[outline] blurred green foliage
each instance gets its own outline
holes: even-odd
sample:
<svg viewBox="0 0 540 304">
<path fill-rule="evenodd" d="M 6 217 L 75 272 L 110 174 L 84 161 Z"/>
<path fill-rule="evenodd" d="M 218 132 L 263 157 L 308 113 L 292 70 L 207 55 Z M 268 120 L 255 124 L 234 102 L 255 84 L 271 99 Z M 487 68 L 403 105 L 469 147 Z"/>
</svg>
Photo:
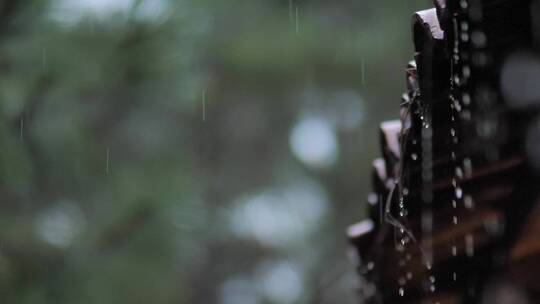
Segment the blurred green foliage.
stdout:
<svg viewBox="0 0 540 304">
<path fill-rule="evenodd" d="M 409 17 L 414 11 L 428 6 L 427 1 L 374 1 L 120 0 L 4 0 L 0 5 L 0 299 L 1 303 L 355 303 L 352 275 L 345 253 L 344 227 L 363 217 L 365 196 L 369 188 L 371 159 L 377 155 L 376 127 L 380 120 L 396 117 L 400 93 L 404 89 L 403 68 L 411 56 Z M 329 122 L 340 152 L 335 163 L 323 168 L 313 167 L 291 152 L 290 136 L 294 126 L 308 116 Z M 280 199 L 286 200 L 277 215 L 293 214 L 286 223 L 272 213 Z M 345 118 L 352 121 L 349 127 L 339 127 Z M 361 111 L 347 114 L 350 107 Z"/>
</svg>

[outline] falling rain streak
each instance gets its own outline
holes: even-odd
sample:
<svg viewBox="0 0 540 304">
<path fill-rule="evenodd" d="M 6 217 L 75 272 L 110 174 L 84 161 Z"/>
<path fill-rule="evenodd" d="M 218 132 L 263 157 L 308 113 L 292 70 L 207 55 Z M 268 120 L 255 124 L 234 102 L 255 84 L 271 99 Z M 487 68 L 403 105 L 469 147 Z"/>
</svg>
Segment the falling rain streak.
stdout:
<svg viewBox="0 0 540 304">
<path fill-rule="evenodd" d="M 20 120 L 20 141 L 23 142 L 24 128 L 24 115 L 21 115 Z"/>
<path fill-rule="evenodd" d="M 108 147 L 106 150 L 106 175 L 110 174 L 109 173 L 110 161 L 110 150 Z"/>
<path fill-rule="evenodd" d="M 299 35 L 299 8 L 297 3 L 293 0 L 289 0 L 289 21 L 292 25 L 294 22 L 294 26 L 295 34 L 298 35 Z M 292 3 L 295 2 L 294 4 Z"/>
<path fill-rule="evenodd" d="M 289 21 L 292 22 L 293 20 L 293 6 L 292 1 L 294 0 L 289 0 Z"/>
<path fill-rule="evenodd" d="M 295 29 L 296 35 L 299 35 L 299 11 L 298 4 L 295 8 Z"/>
<path fill-rule="evenodd" d="M 206 120 L 206 92 L 204 89 L 202 92 L 202 121 L 205 122 Z"/>
</svg>

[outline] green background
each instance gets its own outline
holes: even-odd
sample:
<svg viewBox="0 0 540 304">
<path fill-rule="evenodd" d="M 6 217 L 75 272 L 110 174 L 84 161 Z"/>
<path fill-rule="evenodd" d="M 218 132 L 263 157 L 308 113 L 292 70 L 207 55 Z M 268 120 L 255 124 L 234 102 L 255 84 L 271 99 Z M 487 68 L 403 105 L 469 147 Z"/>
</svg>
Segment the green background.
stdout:
<svg viewBox="0 0 540 304">
<path fill-rule="evenodd" d="M 379 154 L 377 126 L 381 120 L 397 118 L 401 93 L 405 88 L 404 66 L 411 57 L 410 16 L 414 11 L 430 7 L 429 1 L 397 0 L 357 1 L 222 0 L 29 0 L 0 2 L 0 303 L 215 303 L 226 304 L 355 303 L 355 274 L 346 254 L 345 227 L 365 217 L 365 198 L 370 189 L 371 160 Z"/>
</svg>

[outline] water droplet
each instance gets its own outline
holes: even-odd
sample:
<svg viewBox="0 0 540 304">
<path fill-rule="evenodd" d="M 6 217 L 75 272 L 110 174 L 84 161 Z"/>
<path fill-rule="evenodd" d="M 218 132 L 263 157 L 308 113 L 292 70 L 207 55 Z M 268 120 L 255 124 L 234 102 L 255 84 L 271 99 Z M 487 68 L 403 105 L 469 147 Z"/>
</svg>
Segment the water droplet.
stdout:
<svg viewBox="0 0 540 304">
<path fill-rule="evenodd" d="M 486 36 L 482 31 L 477 30 L 472 32 L 471 37 L 473 45 L 478 48 L 481 48 L 485 46 L 487 41 L 487 37 Z"/>
<path fill-rule="evenodd" d="M 456 187 L 455 191 L 455 195 L 457 199 L 461 199 L 462 198 L 463 192 L 461 188 L 460 187 Z"/>
<path fill-rule="evenodd" d="M 460 75 L 455 74 L 457 75 L 454 75 L 454 83 L 459 86 L 460 82 L 461 84 L 461 80 L 459 76 Z"/>
<path fill-rule="evenodd" d="M 456 176 L 461 179 L 462 177 L 463 179 L 463 171 L 460 167 L 456 167 Z"/>
<path fill-rule="evenodd" d="M 463 76 L 467 78 L 471 77 L 470 76 L 471 71 L 469 66 L 464 66 L 462 70 Z"/>
<path fill-rule="evenodd" d="M 468 110 L 466 110 L 461 112 L 461 118 L 466 121 L 470 121 L 471 119 L 471 115 L 472 115 L 470 111 Z"/>
<path fill-rule="evenodd" d="M 404 189 L 403 187 L 402 193 L 405 197 L 406 196 L 409 194 L 409 189 L 405 187 Z"/>
<path fill-rule="evenodd" d="M 471 101 L 470 96 L 468 93 L 463 93 L 462 99 L 465 106 L 466 104 L 467 106 L 469 105 Z"/>
<path fill-rule="evenodd" d="M 474 207 L 474 202 L 471 196 L 468 195 L 464 197 L 464 204 L 465 208 L 469 209 L 473 209 Z"/>
<path fill-rule="evenodd" d="M 403 287 L 400 287 L 399 290 L 399 295 L 403 297 L 404 296 L 404 292 L 405 292 Z"/>
<path fill-rule="evenodd" d="M 370 205 L 375 205 L 378 201 L 378 195 L 375 193 L 370 193 L 368 196 L 367 200 Z"/>
</svg>

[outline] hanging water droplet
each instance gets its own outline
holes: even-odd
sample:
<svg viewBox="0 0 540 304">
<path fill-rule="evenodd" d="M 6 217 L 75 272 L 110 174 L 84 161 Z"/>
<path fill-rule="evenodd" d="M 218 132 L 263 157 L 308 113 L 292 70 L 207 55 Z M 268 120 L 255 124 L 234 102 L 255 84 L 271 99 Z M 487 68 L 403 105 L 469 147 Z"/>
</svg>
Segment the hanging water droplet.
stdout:
<svg viewBox="0 0 540 304">
<path fill-rule="evenodd" d="M 487 41 L 487 37 L 486 36 L 482 31 L 477 30 L 472 32 L 471 37 L 473 45 L 477 48 L 481 48 L 485 46 Z"/>
<path fill-rule="evenodd" d="M 402 191 L 402 193 L 405 197 L 406 196 L 409 194 L 409 189 L 405 187 L 404 187 Z"/>
<path fill-rule="evenodd" d="M 463 171 L 460 167 L 456 167 L 455 173 L 456 171 L 456 176 L 461 179 L 463 178 Z"/>
<path fill-rule="evenodd" d="M 452 247 L 452 256 L 455 256 L 453 257 L 457 256 L 457 248 L 454 244 Z"/>
<path fill-rule="evenodd" d="M 471 196 L 468 195 L 464 197 L 464 204 L 465 208 L 469 209 L 473 209 L 474 207 L 474 202 Z"/>
<path fill-rule="evenodd" d="M 456 187 L 455 191 L 455 195 L 457 199 L 461 199 L 463 194 L 463 192 L 461 188 L 462 187 Z"/>
<path fill-rule="evenodd" d="M 458 224 L 458 220 L 457 216 L 453 216 L 453 224 L 456 225 Z"/>
<path fill-rule="evenodd" d="M 368 262 L 367 267 L 368 270 L 372 270 L 373 269 L 375 265 L 374 262 L 370 262 L 372 261 Z"/>
<path fill-rule="evenodd" d="M 469 105 L 471 101 L 470 96 L 468 93 L 463 93 L 462 99 L 465 106 L 466 104 L 467 106 Z"/>
<path fill-rule="evenodd" d="M 455 74 L 457 75 L 454 75 L 454 83 L 459 86 L 460 82 L 461 84 L 461 80 L 459 76 L 460 75 Z"/>
<path fill-rule="evenodd" d="M 402 298 L 404 295 L 404 293 L 405 291 L 403 287 L 400 287 L 399 290 L 399 294 Z"/>
<path fill-rule="evenodd" d="M 371 205 L 375 205 L 378 201 L 378 195 L 375 193 L 370 193 L 367 198 L 368 203 Z"/>
<path fill-rule="evenodd" d="M 467 78 L 469 78 L 471 73 L 470 67 L 467 65 L 465 65 L 462 70 L 463 76 Z"/>
<path fill-rule="evenodd" d="M 405 244 L 409 243 L 410 242 L 410 238 L 407 236 L 406 236 L 402 239 L 402 243 Z"/>
<path fill-rule="evenodd" d="M 416 161 L 418 159 L 418 155 L 415 153 L 413 153 L 412 155 L 411 153 L 411 157 L 413 161 Z"/>
<path fill-rule="evenodd" d="M 457 99 L 456 98 L 453 102 L 453 107 L 457 112 L 461 112 L 462 108 L 461 105 Z"/>
</svg>

